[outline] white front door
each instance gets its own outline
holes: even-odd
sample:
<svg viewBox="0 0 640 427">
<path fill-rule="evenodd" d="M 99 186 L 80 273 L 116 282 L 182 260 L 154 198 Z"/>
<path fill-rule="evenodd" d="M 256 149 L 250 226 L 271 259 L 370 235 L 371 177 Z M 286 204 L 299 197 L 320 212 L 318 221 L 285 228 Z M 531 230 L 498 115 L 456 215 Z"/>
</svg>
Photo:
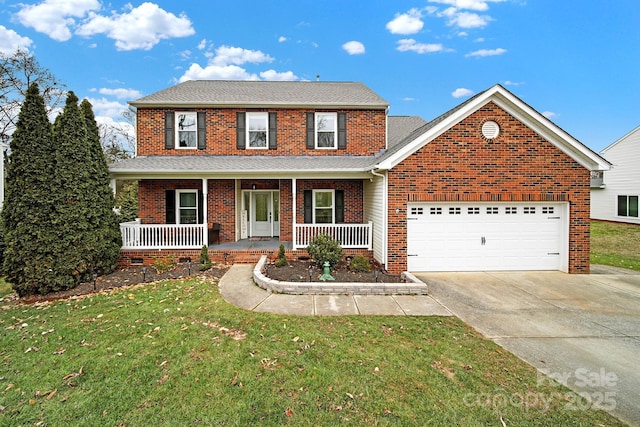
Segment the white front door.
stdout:
<svg viewBox="0 0 640 427">
<path fill-rule="evenodd" d="M 250 206 L 249 211 L 250 224 L 249 237 L 272 237 L 279 236 L 279 191 L 250 191 L 248 197 Z"/>
</svg>

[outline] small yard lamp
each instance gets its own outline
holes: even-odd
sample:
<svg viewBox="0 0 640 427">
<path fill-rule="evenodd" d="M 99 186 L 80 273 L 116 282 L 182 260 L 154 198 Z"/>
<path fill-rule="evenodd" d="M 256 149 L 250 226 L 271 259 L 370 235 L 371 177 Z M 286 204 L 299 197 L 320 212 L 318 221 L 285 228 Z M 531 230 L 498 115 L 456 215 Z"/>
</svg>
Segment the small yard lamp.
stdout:
<svg viewBox="0 0 640 427">
<path fill-rule="evenodd" d="M 143 282 L 146 282 L 146 275 L 147 267 L 142 267 L 143 278 Z"/>
<path fill-rule="evenodd" d="M 309 282 L 311 282 L 311 280 L 313 272 L 313 266 L 311 265 L 309 265 L 308 270 Z"/>
<path fill-rule="evenodd" d="M 191 259 L 189 259 L 187 263 L 188 263 L 188 274 L 190 277 L 191 273 Z"/>
<path fill-rule="evenodd" d="M 378 269 L 374 269 L 374 275 L 375 281 L 377 284 L 379 276 L 380 272 Z"/>
<path fill-rule="evenodd" d="M 324 271 L 322 275 L 319 280 L 326 281 L 332 281 L 336 279 L 330 274 L 330 263 L 326 260 L 323 266 Z"/>
<path fill-rule="evenodd" d="M 98 275 L 95 271 L 93 274 L 93 287 L 95 293 L 96 290 L 96 283 Z"/>
</svg>

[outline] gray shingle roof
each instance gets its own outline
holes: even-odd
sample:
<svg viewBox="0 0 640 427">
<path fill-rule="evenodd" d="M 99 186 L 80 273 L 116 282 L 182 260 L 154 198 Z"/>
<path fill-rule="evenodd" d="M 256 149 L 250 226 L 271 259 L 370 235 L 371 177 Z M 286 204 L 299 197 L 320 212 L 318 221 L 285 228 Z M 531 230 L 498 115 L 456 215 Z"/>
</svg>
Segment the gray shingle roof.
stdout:
<svg viewBox="0 0 640 427">
<path fill-rule="evenodd" d="M 257 107 L 280 106 L 294 106 L 299 107 L 308 106 L 323 108 L 388 108 L 388 103 L 364 84 L 355 82 L 305 82 L 249 81 L 196 80 L 191 80 L 171 87 L 130 102 L 134 107 L 173 106 L 247 106 Z"/>
</svg>

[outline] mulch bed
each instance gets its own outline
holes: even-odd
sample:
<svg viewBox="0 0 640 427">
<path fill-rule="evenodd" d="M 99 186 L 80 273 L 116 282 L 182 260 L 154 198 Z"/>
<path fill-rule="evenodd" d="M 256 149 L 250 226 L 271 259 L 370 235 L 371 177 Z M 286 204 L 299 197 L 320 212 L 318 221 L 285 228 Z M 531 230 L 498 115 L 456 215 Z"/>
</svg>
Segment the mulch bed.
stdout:
<svg viewBox="0 0 640 427">
<path fill-rule="evenodd" d="M 222 264 L 214 264 L 211 269 L 201 272 L 199 263 L 192 263 L 190 267 L 188 263 L 179 263 L 171 270 L 160 274 L 152 267 L 147 267 L 144 272 L 142 267 L 131 267 L 117 270 L 110 274 L 98 277 L 95 284 L 95 290 L 93 281 L 89 282 L 83 283 L 72 289 L 50 293 L 46 295 L 35 295 L 22 298 L 18 298 L 15 292 L 0 299 L 4 302 L 12 302 L 30 304 L 40 302 L 51 301 L 70 298 L 71 297 L 91 294 L 110 289 L 150 282 L 168 279 L 178 279 L 190 277 L 203 277 L 213 279 L 211 280 L 219 279 L 226 273 L 231 266 Z"/>
<path fill-rule="evenodd" d="M 314 262 L 310 260 L 301 260 L 289 260 L 286 266 L 280 267 L 276 267 L 274 262 L 269 263 L 267 266 L 266 276 L 274 280 L 289 282 L 318 282 L 320 277 L 323 273 L 323 269 L 316 267 Z M 336 267 L 330 271 L 336 282 L 389 283 L 399 283 L 402 281 L 400 275 L 395 274 L 391 274 L 379 269 L 375 269 L 365 272 L 357 272 L 349 269 L 347 262 L 340 262 Z"/>
</svg>

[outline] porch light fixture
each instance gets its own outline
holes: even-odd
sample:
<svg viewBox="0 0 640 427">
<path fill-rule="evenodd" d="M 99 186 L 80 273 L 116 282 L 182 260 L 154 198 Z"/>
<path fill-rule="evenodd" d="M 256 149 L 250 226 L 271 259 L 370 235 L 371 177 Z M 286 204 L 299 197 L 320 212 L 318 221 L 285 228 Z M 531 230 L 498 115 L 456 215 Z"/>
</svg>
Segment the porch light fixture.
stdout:
<svg viewBox="0 0 640 427">
<path fill-rule="evenodd" d="M 252 184 L 252 190 L 256 190 L 256 184 Z"/>
</svg>

